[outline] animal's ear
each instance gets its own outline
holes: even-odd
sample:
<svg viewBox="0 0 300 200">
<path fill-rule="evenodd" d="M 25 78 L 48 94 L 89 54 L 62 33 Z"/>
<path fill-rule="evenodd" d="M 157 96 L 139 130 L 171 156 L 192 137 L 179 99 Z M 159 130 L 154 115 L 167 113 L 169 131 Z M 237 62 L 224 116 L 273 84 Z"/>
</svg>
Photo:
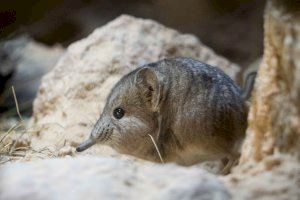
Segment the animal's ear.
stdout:
<svg viewBox="0 0 300 200">
<path fill-rule="evenodd" d="M 153 109 L 156 110 L 158 107 L 159 102 L 160 98 L 161 89 L 159 81 L 157 75 L 153 69 L 147 67 L 143 67 L 138 71 L 137 72 L 135 76 L 135 83 L 141 92 L 142 95 L 145 101 L 150 104 Z"/>
</svg>

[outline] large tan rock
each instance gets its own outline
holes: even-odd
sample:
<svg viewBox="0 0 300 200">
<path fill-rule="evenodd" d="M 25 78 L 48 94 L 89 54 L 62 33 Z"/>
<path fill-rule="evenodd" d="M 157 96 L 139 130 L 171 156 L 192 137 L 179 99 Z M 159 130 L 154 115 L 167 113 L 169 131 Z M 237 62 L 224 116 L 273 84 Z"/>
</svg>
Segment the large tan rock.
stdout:
<svg viewBox="0 0 300 200">
<path fill-rule="evenodd" d="M 207 172 L 196 167 L 192 167 L 188 168 L 170 164 L 163 165 L 146 162 L 142 164 L 140 163 L 132 163 L 132 160 L 122 160 L 109 157 L 79 157 L 77 158 L 53 159 L 44 160 L 36 162 L 7 164 L 1 168 L 0 179 L 0 199 L 11 200 L 41 200 L 57 200 L 62 199 L 66 200 L 99 199 L 134 199 L 157 200 L 161 199 L 168 200 L 197 200 L 201 199 L 220 200 L 226 200 L 231 198 L 225 187 L 215 176 Z"/>
<path fill-rule="evenodd" d="M 299 199 L 300 197 L 300 6 L 299 1 L 293 0 L 289 1 L 269 0 L 266 7 L 265 14 L 265 34 L 264 38 L 265 42 L 264 56 L 258 74 L 252 99 L 252 104 L 248 118 L 249 124 L 245 141 L 242 151 L 242 156 L 239 165 L 231 176 L 225 178 L 224 180 L 235 195 L 235 199 Z"/>
<path fill-rule="evenodd" d="M 292 154 L 300 160 L 300 40 L 300 6 L 299 2 L 291 3 L 291 7 L 279 1 L 269 1 L 265 14 L 265 47 L 263 60 L 261 64 L 256 82 L 255 91 L 252 100 L 252 106 L 250 111 L 248 135 L 249 135 L 247 142 L 244 147 L 243 152 L 242 163 L 252 160 L 259 161 L 277 152 Z"/>
<path fill-rule="evenodd" d="M 217 65 L 234 79 L 239 69 L 237 65 L 231 63 L 226 59 L 216 55 L 213 51 L 204 45 L 195 37 L 191 35 L 178 33 L 177 31 L 167 28 L 153 21 L 140 19 L 124 15 L 116 19 L 103 27 L 97 29 L 90 35 L 86 38 L 73 44 L 68 48 L 66 53 L 51 72 L 44 77 L 37 97 L 34 103 L 34 107 L 32 129 L 36 136 L 32 142 L 32 146 L 37 149 L 47 147 L 56 155 L 62 155 L 71 154 L 75 146 L 88 137 L 90 131 L 92 126 L 98 117 L 104 105 L 106 97 L 113 86 L 123 75 L 140 65 L 145 63 L 157 61 L 166 57 L 172 57 L 183 56 L 195 58 L 213 65 Z M 83 153 L 89 153 L 93 152 L 98 154 L 104 151 L 101 147 L 94 147 Z M 108 154 L 107 150 L 104 154 Z"/>
</svg>

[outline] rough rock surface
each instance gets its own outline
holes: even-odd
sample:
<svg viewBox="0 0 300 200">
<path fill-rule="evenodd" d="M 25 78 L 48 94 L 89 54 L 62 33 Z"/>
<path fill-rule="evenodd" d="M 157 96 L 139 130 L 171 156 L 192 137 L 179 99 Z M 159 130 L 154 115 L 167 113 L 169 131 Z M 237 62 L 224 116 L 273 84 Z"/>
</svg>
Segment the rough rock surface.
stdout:
<svg viewBox="0 0 300 200">
<path fill-rule="evenodd" d="M 258 74 L 255 85 L 255 90 L 253 94 L 251 107 L 248 120 L 249 124 L 245 141 L 242 151 L 242 155 L 239 166 L 235 170 L 233 174 L 225 179 L 234 194 L 236 199 L 254 199 L 258 198 L 267 199 L 300 199 L 300 2 L 295 0 L 288 1 L 270 0 L 266 6 L 265 17 L 265 46 L 263 59 Z"/>
<path fill-rule="evenodd" d="M 234 200 L 241 200 L 239 199 L 247 200 L 258 199 L 271 200 L 278 199 L 299 200 L 300 194 L 300 163 L 293 158 L 288 156 L 279 155 L 275 155 L 260 162 L 250 165 L 245 166 L 241 165 L 237 166 L 230 175 L 224 177 L 220 177 L 232 195 Z"/>
<path fill-rule="evenodd" d="M 177 166 L 172 164 L 164 165 L 156 164 L 147 162 L 143 163 L 133 163 L 131 159 L 123 160 L 107 157 L 83 157 L 71 158 L 53 159 L 34 162 L 9 164 L 2 167 L 0 177 L 0 199 L 12 200 L 22 200 L 26 199 L 37 200 L 48 200 L 64 199 L 68 200 L 95 199 L 145 199 L 186 200 L 196 200 L 200 199 L 223 200 L 230 199 L 230 196 L 225 187 L 215 176 L 207 172 L 196 167 L 189 168 Z"/>
<path fill-rule="evenodd" d="M 282 5 L 276 1 L 270 1 L 266 8 L 265 19 L 265 47 L 263 60 L 257 77 L 255 91 L 252 99 L 253 105 L 250 112 L 248 135 L 251 135 L 244 148 L 242 163 L 252 159 L 259 161 L 277 152 L 292 154 L 300 160 L 300 66 L 300 18 L 300 6 L 294 11 L 286 5 Z M 254 146 L 254 148 L 249 148 L 249 146 Z"/>
<path fill-rule="evenodd" d="M 265 48 L 263 60 L 261 65 L 259 71 L 252 100 L 252 105 L 249 116 L 249 127 L 247 131 L 248 138 L 244 144 L 241 163 L 257 162 L 262 160 L 277 153 L 290 154 L 300 160 L 300 73 L 300 42 L 300 17 L 299 13 L 300 9 L 298 6 L 298 11 L 291 11 L 287 5 L 281 4 L 276 1 L 269 1 L 266 9 L 265 18 Z"/>
<path fill-rule="evenodd" d="M 37 137 L 32 142 L 33 148 L 44 147 L 48 147 L 55 155 L 65 146 L 75 147 L 82 141 L 88 137 L 91 127 L 98 117 L 104 105 L 106 97 L 112 87 L 124 74 L 145 63 L 152 62 L 168 57 L 173 57 L 182 56 L 195 58 L 213 65 L 217 65 L 234 79 L 239 70 L 238 66 L 221 57 L 217 56 L 213 51 L 203 45 L 196 37 L 186 34 L 181 34 L 174 30 L 165 27 L 153 21 L 140 19 L 124 15 L 118 18 L 106 25 L 96 30 L 86 38 L 73 44 L 68 48 L 66 53 L 51 72 L 44 77 L 36 100 L 34 104 L 33 122 L 32 125 Z M 89 153 L 93 152 L 98 154 L 104 151 L 99 149 L 106 147 L 94 147 L 83 153 Z"/>
</svg>

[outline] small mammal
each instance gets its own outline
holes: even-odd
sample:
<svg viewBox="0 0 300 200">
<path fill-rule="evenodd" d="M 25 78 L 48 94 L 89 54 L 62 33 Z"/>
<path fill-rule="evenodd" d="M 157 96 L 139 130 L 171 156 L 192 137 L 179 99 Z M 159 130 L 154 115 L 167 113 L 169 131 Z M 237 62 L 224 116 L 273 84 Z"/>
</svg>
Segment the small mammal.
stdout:
<svg viewBox="0 0 300 200">
<path fill-rule="evenodd" d="M 232 79 L 219 69 L 196 60 L 188 58 L 171 58 L 148 64 L 138 68 L 126 75 L 114 86 L 109 95 L 103 111 L 92 131 L 88 140 L 82 143 L 76 150 L 80 152 L 97 143 L 106 144 L 112 147 L 121 153 L 128 154 L 151 161 L 160 162 L 159 155 L 149 135 L 153 138 L 164 162 L 175 162 L 182 165 L 191 165 L 203 161 L 221 159 L 229 160 L 221 173 L 227 173 L 239 157 L 239 148 L 244 138 L 247 121 L 247 108 L 241 92 Z"/>
</svg>

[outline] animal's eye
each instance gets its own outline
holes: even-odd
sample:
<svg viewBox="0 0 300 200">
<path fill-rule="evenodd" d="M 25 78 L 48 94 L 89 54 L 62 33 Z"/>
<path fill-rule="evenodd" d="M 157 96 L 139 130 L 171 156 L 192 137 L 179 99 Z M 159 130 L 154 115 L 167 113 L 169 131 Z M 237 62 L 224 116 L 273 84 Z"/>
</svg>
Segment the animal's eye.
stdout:
<svg viewBox="0 0 300 200">
<path fill-rule="evenodd" d="M 113 116 L 117 119 L 121 119 L 124 115 L 125 112 L 124 111 L 122 108 L 116 108 L 113 112 Z"/>
</svg>

